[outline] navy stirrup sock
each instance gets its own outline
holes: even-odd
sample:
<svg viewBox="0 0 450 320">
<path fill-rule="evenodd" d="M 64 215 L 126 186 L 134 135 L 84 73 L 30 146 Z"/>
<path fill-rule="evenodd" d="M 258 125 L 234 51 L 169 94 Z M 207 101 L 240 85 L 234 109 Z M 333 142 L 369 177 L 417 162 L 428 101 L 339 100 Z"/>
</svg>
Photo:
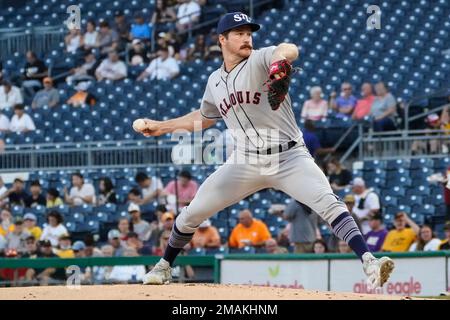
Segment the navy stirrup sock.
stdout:
<svg viewBox="0 0 450 320">
<path fill-rule="evenodd" d="M 369 251 L 368 247 L 354 219 L 348 212 L 344 212 L 335 219 L 331 224 L 334 234 L 339 238 L 345 241 L 350 247 L 358 256 L 362 261 L 362 255 Z"/>
</svg>

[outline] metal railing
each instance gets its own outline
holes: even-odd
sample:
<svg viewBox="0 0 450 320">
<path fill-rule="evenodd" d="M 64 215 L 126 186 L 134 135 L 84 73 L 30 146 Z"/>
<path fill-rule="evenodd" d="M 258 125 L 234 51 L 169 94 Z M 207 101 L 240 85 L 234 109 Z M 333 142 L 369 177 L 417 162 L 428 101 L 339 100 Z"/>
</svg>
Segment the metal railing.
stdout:
<svg viewBox="0 0 450 320">
<path fill-rule="evenodd" d="M 8 148 L 4 153 L 0 154 L 0 167 L 1 172 L 13 172 L 21 170 L 27 170 L 31 171 L 40 170 L 73 170 L 81 168 L 90 168 L 94 169 L 128 167 L 141 167 L 149 165 L 167 166 L 172 165 L 172 149 L 173 143 L 159 143 L 144 141 L 123 141 L 121 142 L 105 142 L 72 144 L 68 143 L 64 144 L 20 145 Z"/>
<path fill-rule="evenodd" d="M 448 105 L 443 105 L 435 108 L 431 110 L 427 110 L 417 115 L 410 117 L 410 107 L 415 103 L 431 98 L 435 97 L 450 96 L 450 87 L 446 87 L 448 88 L 441 89 L 432 93 L 427 94 L 414 97 L 405 105 L 405 113 L 404 128 L 405 132 L 409 132 L 410 123 L 418 119 L 423 118 L 429 114 L 437 112 L 442 110 Z"/>
<path fill-rule="evenodd" d="M 450 134 L 442 130 L 411 130 L 407 131 L 395 131 L 376 133 L 369 133 L 363 135 L 359 142 L 358 158 L 364 160 L 411 158 L 425 158 L 448 157 L 450 145 Z M 429 151 L 431 145 L 436 145 L 438 149 L 433 152 Z M 414 144 L 419 145 L 417 148 L 413 148 Z"/>
<path fill-rule="evenodd" d="M 0 29 L 0 59 L 6 59 L 12 56 L 16 52 L 24 53 L 29 50 L 32 50 L 39 55 L 41 55 L 49 51 L 58 47 L 60 43 L 64 41 L 65 32 L 63 27 L 57 26 L 51 26 L 47 27 L 41 26 L 43 27 L 17 28 L 8 28 Z"/>
</svg>

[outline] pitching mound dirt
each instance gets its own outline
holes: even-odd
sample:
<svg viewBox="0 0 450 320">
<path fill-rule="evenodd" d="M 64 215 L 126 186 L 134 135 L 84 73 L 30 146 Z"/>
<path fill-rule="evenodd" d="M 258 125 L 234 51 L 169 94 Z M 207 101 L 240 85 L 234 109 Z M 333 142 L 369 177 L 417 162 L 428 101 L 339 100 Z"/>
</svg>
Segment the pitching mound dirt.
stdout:
<svg viewBox="0 0 450 320">
<path fill-rule="evenodd" d="M 395 300 L 412 299 L 409 297 L 367 294 L 362 294 L 331 292 L 326 292 L 306 290 L 236 285 L 202 284 L 173 284 L 161 286 L 125 285 L 83 286 L 79 289 L 70 289 L 64 286 L 32 287 L 0 288 L 0 300 L 97 300 L 200 300 L 207 299 L 210 300 L 324 300 Z"/>
</svg>

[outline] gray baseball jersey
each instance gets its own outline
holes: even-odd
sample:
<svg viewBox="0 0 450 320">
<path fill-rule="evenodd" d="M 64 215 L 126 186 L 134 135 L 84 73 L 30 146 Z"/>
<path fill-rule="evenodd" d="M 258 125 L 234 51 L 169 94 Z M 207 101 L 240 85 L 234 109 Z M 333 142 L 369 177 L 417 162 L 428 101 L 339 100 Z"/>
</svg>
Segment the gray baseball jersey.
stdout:
<svg viewBox="0 0 450 320">
<path fill-rule="evenodd" d="M 277 111 L 272 110 L 268 101 L 264 83 L 268 78 L 269 68 L 275 45 L 257 50 L 253 50 L 250 56 L 242 61 L 229 72 L 225 72 L 224 65 L 210 75 L 202 101 L 200 109 L 203 116 L 207 118 L 218 119 L 222 118 L 232 133 L 238 149 L 254 151 L 276 146 L 294 140 L 298 142 L 302 135 L 296 123 L 294 114 L 291 107 L 291 100 L 288 94 L 285 100 Z"/>
<path fill-rule="evenodd" d="M 250 56 L 242 61 L 228 73 L 222 67 L 210 75 L 200 109 L 203 117 L 217 119 L 223 118 L 234 137 L 236 149 L 222 166 L 204 181 L 189 206 L 183 208 L 175 223 L 178 230 L 186 234 L 193 234 L 201 222 L 223 209 L 260 190 L 267 188 L 274 188 L 284 192 L 313 210 L 326 221 L 330 223 L 348 209 L 334 194 L 324 174 L 314 161 L 303 142 L 302 135 L 296 123 L 289 95 L 277 111 L 272 111 L 263 84 L 267 79 L 272 55 L 275 47 L 269 47 L 258 50 L 254 50 Z M 299 142 L 296 146 L 277 153 L 254 155 L 256 150 L 262 151 L 286 143 L 292 140 Z M 246 157 L 252 160 L 256 157 L 256 161 L 247 161 Z M 182 244 L 170 243 L 175 247 Z"/>
</svg>

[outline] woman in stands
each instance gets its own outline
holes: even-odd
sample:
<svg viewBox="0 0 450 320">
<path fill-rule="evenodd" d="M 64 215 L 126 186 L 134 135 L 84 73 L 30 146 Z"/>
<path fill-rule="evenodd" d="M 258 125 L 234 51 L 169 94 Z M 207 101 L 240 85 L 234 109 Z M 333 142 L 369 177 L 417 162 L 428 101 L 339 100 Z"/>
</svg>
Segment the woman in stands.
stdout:
<svg viewBox="0 0 450 320">
<path fill-rule="evenodd" d="M 327 172 L 329 181 L 331 186 L 334 191 L 338 191 L 344 189 L 351 184 L 352 176 L 351 172 L 344 167 L 342 165 L 337 158 L 332 158 L 327 164 Z"/>
<path fill-rule="evenodd" d="M 439 250 L 439 247 L 441 243 L 441 240 L 437 238 L 433 231 L 431 227 L 427 225 L 423 225 L 420 229 L 418 239 L 413 243 L 409 249 L 410 252 L 421 251 L 435 251 Z"/>
</svg>

